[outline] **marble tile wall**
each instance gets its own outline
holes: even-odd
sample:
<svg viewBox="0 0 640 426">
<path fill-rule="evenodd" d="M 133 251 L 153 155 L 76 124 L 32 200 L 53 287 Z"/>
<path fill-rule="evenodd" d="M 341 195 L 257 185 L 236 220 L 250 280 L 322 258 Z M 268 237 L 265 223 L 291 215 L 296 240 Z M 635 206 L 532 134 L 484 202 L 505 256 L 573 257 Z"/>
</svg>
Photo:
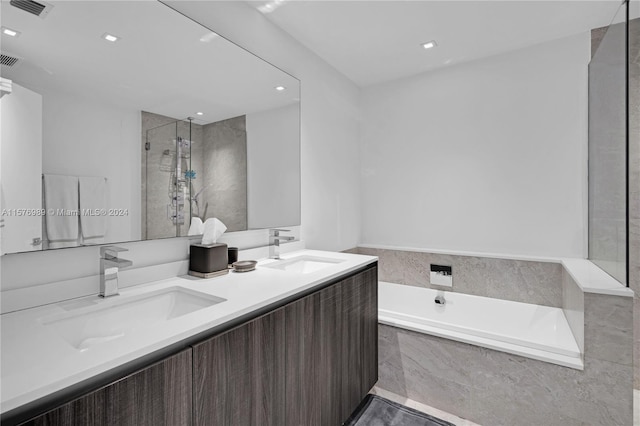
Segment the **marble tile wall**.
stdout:
<svg viewBox="0 0 640 426">
<path fill-rule="evenodd" d="M 202 214 L 204 210 L 204 205 L 208 203 L 206 218 L 217 217 L 227 226 L 227 232 L 247 230 L 247 147 L 246 116 L 242 116 L 204 125 L 203 129 L 204 135 L 204 159 L 206 166 L 204 176 L 204 185 L 209 186 L 202 194 Z"/>
<path fill-rule="evenodd" d="M 602 425 L 631 425 L 633 411 L 631 365 L 601 358 L 625 359 L 612 354 L 613 350 L 620 349 L 621 342 L 611 345 L 612 351 L 591 351 L 593 356 L 585 357 L 585 371 L 577 370 L 475 346 L 384 325 L 379 325 L 379 376 L 378 387 L 470 420 L 485 425 Z M 604 330 L 595 327 L 587 333 L 586 338 L 595 338 L 601 344 L 609 344 L 617 326 L 593 337 Z M 618 301 L 605 300 L 601 306 L 593 307 L 599 300 L 586 301 L 587 307 L 601 310 L 617 305 Z M 617 324 L 621 319 L 616 314 L 609 319 Z M 625 340 L 627 346 L 632 345 L 628 335 Z"/>
<path fill-rule="evenodd" d="M 562 284 L 563 302 L 562 307 L 571 330 L 582 353 L 584 353 L 584 314 L 585 304 L 583 291 L 567 271 L 563 267 L 562 272 Z"/>
<path fill-rule="evenodd" d="M 584 293 L 584 319 L 585 359 L 597 360 L 616 363 L 621 365 L 633 367 L 633 298 L 586 293 Z"/>
<path fill-rule="evenodd" d="M 629 122 L 629 241 L 629 282 L 631 289 L 635 292 L 634 311 L 634 324 L 638 325 L 634 329 L 634 387 L 640 390 L 640 19 L 630 20 L 629 28 L 630 34 L 629 56 L 630 60 L 629 77 L 629 109 L 630 113 Z"/>
<path fill-rule="evenodd" d="M 379 280 L 413 286 L 431 287 L 429 277 L 431 263 L 452 266 L 453 280 L 453 287 L 450 291 L 495 298 L 558 307 L 562 307 L 562 266 L 556 263 L 467 256 L 437 254 L 431 253 L 358 247 L 356 251 L 361 254 L 379 256 Z"/>
</svg>

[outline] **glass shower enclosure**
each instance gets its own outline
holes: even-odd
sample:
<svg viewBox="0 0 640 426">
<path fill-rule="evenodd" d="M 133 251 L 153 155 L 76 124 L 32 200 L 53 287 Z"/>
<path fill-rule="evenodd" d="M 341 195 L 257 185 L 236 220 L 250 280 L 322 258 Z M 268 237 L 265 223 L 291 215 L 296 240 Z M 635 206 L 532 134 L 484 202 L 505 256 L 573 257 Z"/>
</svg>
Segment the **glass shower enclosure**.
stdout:
<svg viewBox="0 0 640 426">
<path fill-rule="evenodd" d="M 588 175 L 589 201 L 588 205 L 589 259 L 621 283 L 628 285 L 628 146 L 628 122 L 629 118 L 628 99 L 628 3 L 622 3 L 609 26 L 591 30 L 592 58 L 589 65 L 589 104 Z"/>
<path fill-rule="evenodd" d="M 191 148 L 193 141 L 192 123 L 191 118 L 168 123 L 146 130 L 146 140 L 144 146 L 145 175 L 143 177 L 143 193 L 145 197 L 143 206 L 145 222 L 143 228 L 147 239 L 152 239 L 187 235 L 190 224 L 191 213 L 192 181 L 197 177 L 191 166 Z"/>
</svg>

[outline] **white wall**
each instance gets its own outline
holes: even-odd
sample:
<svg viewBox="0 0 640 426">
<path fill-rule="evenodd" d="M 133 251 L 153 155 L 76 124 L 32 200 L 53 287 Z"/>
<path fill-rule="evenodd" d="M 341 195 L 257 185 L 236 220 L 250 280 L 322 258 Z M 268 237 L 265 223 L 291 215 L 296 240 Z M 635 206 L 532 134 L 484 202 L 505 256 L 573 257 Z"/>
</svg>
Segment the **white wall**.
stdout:
<svg viewBox="0 0 640 426">
<path fill-rule="evenodd" d="M 572 37 L 364 89 L 362 95 L 363 116 L 361 141 L 363 226 L 362 244 L 548 256 L 585 257 L 587 102 L 587 68 L 590 47 L 589 34 Z"/>
<path fill-rule="evenodd" d="M 249 229 L 281 227 L 300 224 L 300 129 L 298 124 L 300 119 L 299 106 L 295 104 L 284 107 L 246 115 L 247 145 L 247 212 Z"/>
<path fill-rule="evenodd" d="M 286 33 L 271 23 L 257 10 L 245 2 L 221 1 L 208 2 L 196 1 L 168 1 L 169 5 L 301 80 L 301 187 L 302 191 L 301 208 L 302 237 L 311 249 L 341 250 L 357 246 L 360 234 L 360 188 L 358 139 L 359 125 L 358 117 L 359 89 L 349 80 Z"/>
<path fill-rule="evenodd" d="M 108 226 L 105 241 L 112 242 L 138 240 L 140 236 L 141 221 L 140 214 L 141 205 L 140 190 L 141 186 L 140 163 L 140 131 L 141 122 L 140 111 L 130 110 L 107 106 L 102 103 L 62 93 L 44 91 L 43 96 L 43 173 L 85 176 L 107 176 L 108 208 L 129 210 L 129 216 L 108 216 Z"/>
</svg>

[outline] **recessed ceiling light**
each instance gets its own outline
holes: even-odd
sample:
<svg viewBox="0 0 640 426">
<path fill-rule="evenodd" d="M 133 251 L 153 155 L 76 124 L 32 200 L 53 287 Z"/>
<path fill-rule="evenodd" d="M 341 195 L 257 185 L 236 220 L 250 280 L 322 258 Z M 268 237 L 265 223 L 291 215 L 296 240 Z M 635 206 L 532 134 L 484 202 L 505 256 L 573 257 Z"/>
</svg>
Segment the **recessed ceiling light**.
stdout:
<svg viewBox="0 0 640 426">
<path fill-rule="evenodd" d="M 282 86 L 277 86 L 276 85 L 275 90 L 280 91 L 282 91 L 286 90 L 286 87 Z"/>
<path fill-rule="evenodd" d="M 116 42 L 120 40 L 120 37 L 114 35 L 109 33 L 104 33 L 102 36 L 102 38 L 110 42 Z"/>
<path fill-rule="evenodd" d="M 202 112 L 196 112 L 196 115 L 201 116 L 205 114 Z"/>
<path fill-rule="evenodd" d="M 9 36 L 13 37 L 17 37 L 21 34 L 19 31 L 3 26 L 1 28 L 2 33 Z"/>
<path fill-rule="evenodd" d="M 425 49 L 430 49 L 436 47 L 437 45 L 436 41 L 433 40 L 425 43 L 422 43 L 421 46 Z"/>
</svg>

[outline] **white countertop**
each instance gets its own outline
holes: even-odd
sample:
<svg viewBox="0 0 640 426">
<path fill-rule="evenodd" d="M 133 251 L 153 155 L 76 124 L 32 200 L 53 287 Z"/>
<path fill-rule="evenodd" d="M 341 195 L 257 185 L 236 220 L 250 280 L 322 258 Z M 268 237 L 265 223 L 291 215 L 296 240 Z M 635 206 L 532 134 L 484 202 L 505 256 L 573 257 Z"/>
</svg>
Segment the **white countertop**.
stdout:
<svg viewBox="0 0 640 426">
<path fill-rule="evenodd" d="M 170 320 L 136 333 L 96 345 L 81 352 L 41 323 L 43 319 L 80 309 L 92 304 L 98 307 L 109 300 L 94 296 L 87 297 L 6 314 L 1 316 L 1 369 L 0 373 L 1 391 L 0 411 L 4 413 L 57 391 L 86 380 L 141 357 L 220 325 L 305 290 L 374 262 L 376 257 L 352 254 L 306 250 L 281 255 L 283 259 L 304 255 L 336 259 L 342 261 L 316 272 L 304 274 L 270 268 L 260 267 L 274 261 L 268 259 L 260 261 L 256 270 L 248 273 L 234 273 L 210 279 L 200 279 L 188 276 L 183 276 L 145 284 L 122 290 L 118 300 L 170 287 L 178 286 L 226 299 L 226 301 Z"/>
</svg>

